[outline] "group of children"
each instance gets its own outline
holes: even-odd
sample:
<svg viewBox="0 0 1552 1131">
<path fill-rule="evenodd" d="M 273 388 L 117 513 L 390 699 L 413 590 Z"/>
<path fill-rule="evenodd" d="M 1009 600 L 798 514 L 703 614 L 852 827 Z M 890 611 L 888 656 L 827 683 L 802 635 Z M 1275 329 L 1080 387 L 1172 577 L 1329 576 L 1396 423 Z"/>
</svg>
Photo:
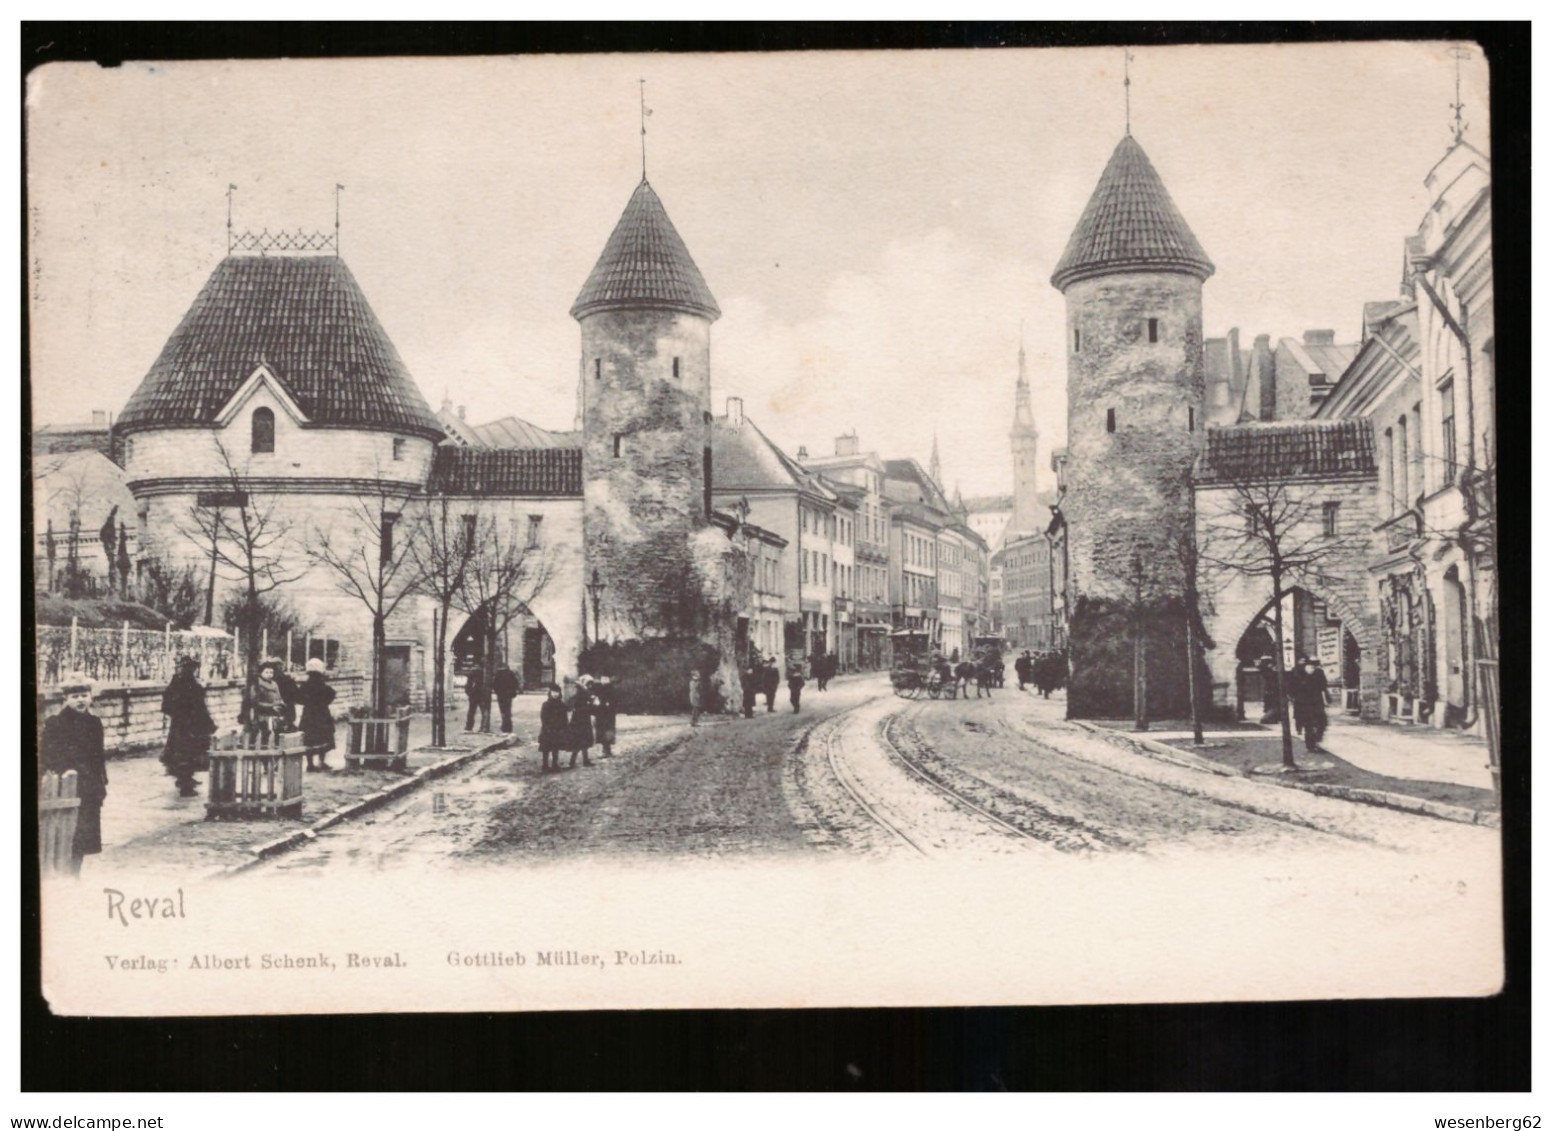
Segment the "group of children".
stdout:
<svg viewBox="0 0 1552 1131">
<path fill-rule="evenodd" d="M 569 703 L 558 684 L 549 684 L 545 702 L 541 705 L 538 743 L 542 759 L 541 772 L 560 771 L 559 756 L 563 750 L 571 752 L 568 768 L 575 768 L 580 755 L 584 768 L 593 766 L 588 752 L 595 743 L 601 746 L 604 757 L 613 757 L 617 715 L 610 676 L 596 678 L 584 674 L 577 681 Z"/>
</svg>

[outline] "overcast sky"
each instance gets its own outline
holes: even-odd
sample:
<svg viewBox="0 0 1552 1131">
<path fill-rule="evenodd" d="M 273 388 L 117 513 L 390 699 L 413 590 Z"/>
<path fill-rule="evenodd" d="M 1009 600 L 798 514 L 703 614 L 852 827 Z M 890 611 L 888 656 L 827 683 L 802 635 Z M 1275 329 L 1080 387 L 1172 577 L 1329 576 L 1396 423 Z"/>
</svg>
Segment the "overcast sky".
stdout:
<svg viewBox="0 0 1552 1131">
<path fill-rule="evenodd" d="M 433 409 L 446 391 L 476 422 L 512 413 L 553 429 L 572 425 L 579 333 L 567 312 L 640 176 L 637 78 L 647 78 L 649 175 L 724 311 L 713 332 L 713 408 L 735 393 L 778 443 L 827 454 L 837 433 L 857 428 L 865 449 L 926 460 L 937 431 L 947 487 L 973 494 L 1010 489 L 1007 436 L 1022 321 L 1044 457 L 1065 433 L 1063 304 L 1048 277 L 1124 126 L 1119 48 L 759 55 L 558 57 L 49 67 L 33 75 L 29 118 L 34 422 L 67 422 L 123 406 L 225 250 L 226 185 L 236 183 L 236 227 L 331 227 L 333 184 L 343 182 L 343 254 Z M 1422 179 L 1448 146 L 1456 64 L 1443 44 L 1145 48 L 1134 52 L 1131 126 L 1218 270 L 1205 287 L 1206 333 L 1287 336 L 1321 326 L 1356 339 L 1363 301 L 1395 296 L 1403 246 L 1427 207 Z M 1487 152 L 1486 67 L 1474 50 L 1462 77 L 1470 141 Z"/>
</svg>

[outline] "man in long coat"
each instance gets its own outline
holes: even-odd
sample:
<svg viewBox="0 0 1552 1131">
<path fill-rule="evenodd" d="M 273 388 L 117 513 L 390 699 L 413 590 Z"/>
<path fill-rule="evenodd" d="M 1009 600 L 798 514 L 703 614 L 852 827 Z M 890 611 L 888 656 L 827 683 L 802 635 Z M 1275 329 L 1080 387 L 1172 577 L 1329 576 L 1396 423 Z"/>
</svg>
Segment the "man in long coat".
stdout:
<svg viewBox="0 0 1552 1131">
<path fill-rule="evenodd" d="M 762 689 L 765 696 L 768 714 L 774 711 L 774 701 L 779 689 L 781 680 L 780 671 L 773 656 L 767 662 L 763 672 Z"/>
<path fill-rule="evenodd" d="M 61 687 L 65 697 L 64 708 L 45 722 L 39 748 L 42 771 L 62 774 L 73 770 L 77 773 L 78 818 L 72 846 L 70 869 L 73 875 L 79 875 L 84 855 L 101 853 L 101 811 L 107 791 L 108 777 L 105 762 L 104 735 L 101 721 L 90 713 L 94 685 L 87 679 L 71 676 Z"/>
<path fill-rule="evenodd" d="M 168 718 L 168 733 L 161 760 L 168 775 L 173 776 L 181 797 L 194 797 L 197 793 L 196 774 L 208 769 L 210 738 L 217 728 L 206 705 L 205 690 L 197 679 L 198 659 L 187 655 L 178 661 L 178 670 L 162 696 L 161 712 Z"/>
<path fill-rule="evenodd" d="M 493 678 L 492 687 L 500 712 L 502 733 L 511 733 L 513 728 L 512 721 L 512 706 L 514 698 L 521 689 L 521 683 L 517 676 L 505 662 L 498 667 Z"/>
<path fill-rule="evenodd" d="M 1288 693 L 1292 705 L 1295 724 L 1302 731 L 1308 752 L 1317 752 L 1328 725 L 1326 708 L 1327 678 L 1323 670 L 1313 657 L 1305 656 L 1298 669 L 1287 677 Z"/>
</svg>

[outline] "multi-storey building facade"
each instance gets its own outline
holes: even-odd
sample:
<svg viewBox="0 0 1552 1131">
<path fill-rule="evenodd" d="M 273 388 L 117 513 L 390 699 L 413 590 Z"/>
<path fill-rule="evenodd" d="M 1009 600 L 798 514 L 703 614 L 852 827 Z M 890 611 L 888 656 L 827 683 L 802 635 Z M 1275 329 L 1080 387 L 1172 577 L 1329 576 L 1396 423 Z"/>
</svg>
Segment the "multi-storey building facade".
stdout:
<svg viewBox="0 0 1552 1131">
<path fill-rule="evenodd" d="M 863 670 L 887 669 L 891 661 L 888 634 L 892 626 L 890 588 L 890 502 L 884 490 L 885 467 L 874 452 L 862 452 L 857 434 L 836 437 L 834 456 L 811 458 L 801 449 L 798 458 L 805 468 L 819 473 L 838 493 L 850 496 L 854 510 L 848 517 L 851 561 L 847 577 L 853 640 L 853 665 Z"/>
</svg>

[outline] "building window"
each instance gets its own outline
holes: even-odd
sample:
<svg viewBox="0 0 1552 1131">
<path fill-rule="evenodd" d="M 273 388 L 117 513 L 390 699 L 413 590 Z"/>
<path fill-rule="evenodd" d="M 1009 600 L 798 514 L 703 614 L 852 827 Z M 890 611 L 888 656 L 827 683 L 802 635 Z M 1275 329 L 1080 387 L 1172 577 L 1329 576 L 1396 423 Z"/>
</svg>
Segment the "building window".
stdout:
<svg viewBox="0 0 1552 1131">
<path fill-rule="evenodd" d="M 1455 418 L 1455 402 L 1453 380 L 1448 380 L 1439 389 L 1442 441 L 1441 452 L 1445 469 L 1446 485 L 1452 484 L 1456 480 L 1457 470 Z"/>
<path fill-rule="evenodd" d="M 1393 429 L 1386 428 L 1383 437 L 1382 463 L 1384 479 L 1383 483 L 1387 513 L 1395 513 L 1394 450 L 1394 434 Z"/>
<path fill-rule="evenodd" d="M 381 518 L 380 561 L 385 564 L 392 561 L 394 554 L 394 527 L 399 515 L 391 512 L 384 512 Z"/>
<path fill-rule="evenodd" d="M 526 544 L 529 549 L 539 546 L 541 525 L 544 515 L 529 514 L 526 535 Z"/>
<path fill-rule="evenodd" d="M 672 361 L 672 374 L 675 379 L 680 378 L 680 357 L 674 357 Z"/>
<path fill-rule="evenodd" d="M 616 432 L 613 436 L 613 454 L 614 458 L 619 458 L 622 454 L 622 450 L 623 434 Z"/>
<path fill-rule="evenodd" d="M 134 451 L 134 438 L 130 437 L 125 440 L 124 451 L 124 456 L 126 464 L 133 459 Z"/>
<path fill-rule="evenodd" d="M 1150 343 L 1156 343 L 1158 340 L 1158 321 L 1155 317 L 1148 319 L 1148 339 Z"/>
<path fill-rule="evenodd" d="M 595 380 L 601 380 L 601 358 L 595 357 L 594 362 Z"/>
<path fill-rule="evenodd" d="M 1116 415 L 1114 407 L 1106 409 L 1106 427 L 1107 433 L 1114 433 L 1116 429 Z"/>
<path fill-rule="evenodd" d="M 1073 331 L 1073 353 L 1081 352 L 1081 331 L 1075 327 Z"/>
<path fill-rule="evenodd" d="M 1188 431 L 1194 432 L 1196 420 L 1194 407 L 1188 407 Z"/>
<path fill-rule="evenodd" d="M 392 443 L 392 457 L 394 461 L 402 461 L 405 457 L 405 450 L 406 442 L 404 438 L 398 437 L 394 437 Z"/>
<path fill-rule="evenodd" d="M 1399 509 L 1409 509 L 1412 496 L 1409 484 L 1410 468 L 1411 464 L 1408 441 L 1408 425 L 1406 417 L 1402 416 L 1397 423 L 1397 470 L 1396 475 Z"/>
<path fill-rule="evenodd" d="M 1340 503 L 1335 501 L 1329 501 L 1322 504 L 1322 518 L 1323 536 L 1328 537 L 1335 537 L 1337 533 L 1338 516 Z"/>
<path fill-rule="evenodd" d="M 466 514 L 462 516 L 463 534 L 466 546 L 472 546 L 477 540 L 477 514 Z"/>
<path fill-rule="evenodd" d="M 273 411 L 265 407 L 254 410 L 251 422 L 251 451 L 255 454 L 266 454 L 275 452 L 275 421 Z"/>
</svg>

